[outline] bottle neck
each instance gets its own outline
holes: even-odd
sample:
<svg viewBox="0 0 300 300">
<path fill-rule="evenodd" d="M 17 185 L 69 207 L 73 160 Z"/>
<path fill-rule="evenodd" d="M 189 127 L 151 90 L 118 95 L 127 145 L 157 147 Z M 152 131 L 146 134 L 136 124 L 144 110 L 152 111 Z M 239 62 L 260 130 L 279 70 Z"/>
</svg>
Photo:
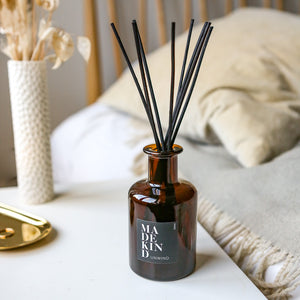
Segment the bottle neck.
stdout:
<svg viewBox="0 0 300 300">
<path fill-rule="evenodd" d="M 172 184 L 178 182 L 178 164 L 177 155 L 167 156 L 150 155 L 148 157 L 148 181 L 152 183 L 159 184 Z"/>
</svg>

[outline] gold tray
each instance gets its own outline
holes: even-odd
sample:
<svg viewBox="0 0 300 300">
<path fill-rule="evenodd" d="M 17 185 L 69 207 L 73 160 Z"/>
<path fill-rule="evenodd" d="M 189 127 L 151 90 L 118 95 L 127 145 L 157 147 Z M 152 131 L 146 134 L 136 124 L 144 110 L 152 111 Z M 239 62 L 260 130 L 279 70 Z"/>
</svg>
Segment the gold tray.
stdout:
<svg viewBox="0 0 300 300">
<path fill-rule="evenodd" d="M 3 204 L 4 203 L 0 203 L 0 250 L 6 250 L 20 247 L 28 245 L 36 242 L 44 238 L 50 233 L 51 229 L 51 224 L 46 220 L 42 218 L 21 211 Z"/>
</svg>

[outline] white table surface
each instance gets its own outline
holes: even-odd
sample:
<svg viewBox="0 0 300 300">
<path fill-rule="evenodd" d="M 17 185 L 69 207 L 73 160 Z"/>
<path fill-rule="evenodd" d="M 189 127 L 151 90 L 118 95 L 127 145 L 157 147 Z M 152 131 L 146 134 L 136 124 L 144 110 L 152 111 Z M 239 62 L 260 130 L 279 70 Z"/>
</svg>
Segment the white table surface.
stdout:
<svg viewBox="0 0 300 300">
<path fill-rule="evenodd" d="M 128 264 L 128 225 L 127 192 L 130 182 L 110 182 L 106 183 L 95 183 L 66 187 L 59 190 L 64 192 L 51 202 L 37 206 L 25 206 L 18 203 L 17 188 L 6 188 L 0 189 L 0 201 L 43 217 L 50 221 L 54 230 L 46 239 L 30 246 L 14 250 L 0 252 L 1 280 L 0 299 L 6 300 L 15 299 L 47 300 L 66 299 L 128 299 L 132 300 L 163 299 L 198 299 L 213 300 L 224 299 L 253 300 L 266 299 L 262 294 L 233 262 L 200 225 L 198 226 L 197 243 L 197 267 L 193 274 L 181 280 L 170 282 L 156 282 L 141 278 L 131 271 Z"/>
</svg>

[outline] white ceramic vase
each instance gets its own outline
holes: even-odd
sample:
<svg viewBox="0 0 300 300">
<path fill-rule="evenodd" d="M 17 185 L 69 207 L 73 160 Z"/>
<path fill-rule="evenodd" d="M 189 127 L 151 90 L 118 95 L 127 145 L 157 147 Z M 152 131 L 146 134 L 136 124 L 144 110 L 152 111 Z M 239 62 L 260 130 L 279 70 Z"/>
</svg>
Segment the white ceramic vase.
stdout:
<svg viewBox="0 0 300 300">
<path fill-rule="evenodd" d="M 53 198 L 53 183 L 50 144 L 50 128 L 46 62 L 42 61 L 14 61 L 12 60 L 8 62 L 8 69 L 13 125 L 16 158 L 19 199 L 26 204 L 37 204 L 47 202 Z"/>
</svg>

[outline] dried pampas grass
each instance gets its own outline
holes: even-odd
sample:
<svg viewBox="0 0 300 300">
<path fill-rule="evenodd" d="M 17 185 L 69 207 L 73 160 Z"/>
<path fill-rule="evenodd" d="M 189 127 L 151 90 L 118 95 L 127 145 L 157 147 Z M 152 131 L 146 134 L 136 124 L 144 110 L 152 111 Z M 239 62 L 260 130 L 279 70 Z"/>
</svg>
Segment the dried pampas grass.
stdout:
<svg viewBox="0 0 300 300">
<path fill-rule="evenodd" d="M 52 26 L 52 18 L 53 12 L 59 7 L 59 0 L 0 0 L 0 50 L 9 57 L 14 60 L 36 61 L 43 60 L 50 60 L 54 64 L 53 69 L 57 68 L 71 57 L 74 51 L 74 43 L 70 34 L 61 29 Z M 77 40 L 77 48 L 85 60 L 89 58 L 91 49 L 90 42 L 86 37 L 79 37 Z M 48 14 L 45 18 L 38 20 L 36 16 Z"/>
</svg>

